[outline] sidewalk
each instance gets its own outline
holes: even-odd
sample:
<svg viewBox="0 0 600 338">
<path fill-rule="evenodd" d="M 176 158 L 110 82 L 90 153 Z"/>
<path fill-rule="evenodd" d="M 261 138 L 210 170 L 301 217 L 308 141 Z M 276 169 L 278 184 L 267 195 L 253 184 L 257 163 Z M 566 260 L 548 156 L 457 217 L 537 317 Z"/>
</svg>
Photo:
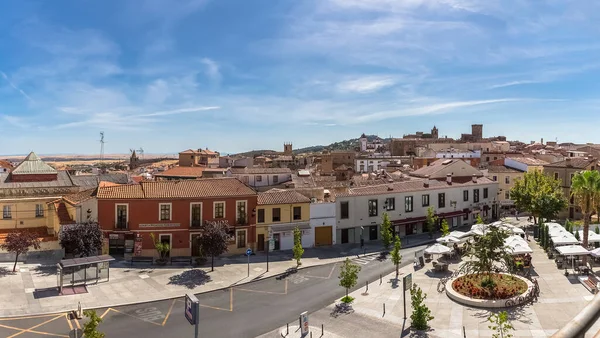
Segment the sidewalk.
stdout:
<svg viewBox="0 0 600 338">
<path fill-rule="evenodd" d="M 211 291 L 281 274 L 290 268 L 295 267 L 291 251 L 269 253 L 269 272 L 266 271 L 266 255 L 261 253 L 250 257 L 250 276 L 248 277 L 247 257 L 238 255 L 215 259 L 215 269 L 211 273 L 210 265 L 196 268 L 171 266 L 162 267 L 143 264 L 131 267 L 128 262 L 118 261 L 111 263 L 110 274 L 110 281 L 94 285 L 87 285 L 87 293 L 63 296 L 56 296 L 57 277 L 55 264 L 18 264 L 17 272 L 12 273 L 12 263 L 0 263 L 0 303 L 4 305 L 0 309 L 0 317 L 42 314 L 75 310 L 81 301 L 82 308 L 96 308 L 154 301 L 183 296 L 188 292 L 199 293 Z M 302 267 L 322 265 L 360 256 L 378 253 L 381 249 L 379 244 L 367 244 L 362 250 L 358 244 L 337 246 L 328 248 L 307 248 L 302 259 Z M 411 236 L 409 243 L 403 243 L 403 249 L 433 242 L 427 233 Z"/>
</svg>

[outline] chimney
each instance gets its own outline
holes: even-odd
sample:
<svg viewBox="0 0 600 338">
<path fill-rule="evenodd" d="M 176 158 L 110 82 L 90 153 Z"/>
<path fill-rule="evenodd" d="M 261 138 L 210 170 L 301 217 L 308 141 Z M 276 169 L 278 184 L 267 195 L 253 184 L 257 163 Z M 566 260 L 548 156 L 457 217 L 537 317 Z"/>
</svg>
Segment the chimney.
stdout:
<svg viewBox="0 0 600 338">
<path fill-rule="evenodd" d="M 425 178 L 423 184 L 424 187 L 427 188 L 429 187 L 429 175 L 425 175 Z"/>
<path fill-rule="evenodd" d="M 448 173 L 446 176 L 446 181 L 448 185 L 451 185 L 452 183 L 452 174 Z"/>
<path fill-rule="evenodd" d="M 472 181 L 473 183 L 477 183 L 477 176 L 478 175 L 474 174 L 472 176 Z"/>
</svg>

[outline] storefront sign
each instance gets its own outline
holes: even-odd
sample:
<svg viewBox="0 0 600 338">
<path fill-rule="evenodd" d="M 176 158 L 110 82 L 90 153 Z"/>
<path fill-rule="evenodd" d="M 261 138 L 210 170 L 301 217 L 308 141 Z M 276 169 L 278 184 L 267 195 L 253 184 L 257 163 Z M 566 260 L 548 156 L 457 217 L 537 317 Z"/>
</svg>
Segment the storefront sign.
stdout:
<svg viewBox="0 0 600 338">
<path fill-rule="evenodd" d="M 116 240 L 120 239 L 119 238 L 119 234 L 109 234 L 109 239 Z"/>
<path fill-rule="evenodd" d="M 404 276 L 403 281 L 404 287 L 404 291 L 410 290 L 412 286 L 412 273 L 407 274 L 409 275 Z"/>
<path fill-rule="evenodd" d="M 228 220 L 224 220 L 208 221 L 209 220 L 205 221 L 205 225 L 216 226 L 220 226 L 229 227 L 229 223 Z"/>
<path fill-rule="evenodd" d="M 156 224 L 139 224 L 139 227 L 142 228 L 150 228 L 169 227 L 180 227 L 180 223 L 160 223 Z"/>
</svg>

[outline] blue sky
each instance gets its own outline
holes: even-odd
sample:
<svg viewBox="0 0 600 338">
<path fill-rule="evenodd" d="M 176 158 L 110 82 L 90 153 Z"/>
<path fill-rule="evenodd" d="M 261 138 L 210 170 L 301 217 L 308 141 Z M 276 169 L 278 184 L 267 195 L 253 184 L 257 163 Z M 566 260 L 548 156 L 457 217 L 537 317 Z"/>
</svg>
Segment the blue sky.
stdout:
<svg viewBox="0 0 600 338">
<path fill-rule="evenodd" d="M 16 154 L 34 150 L 40 153 L 98 153 L 100 131 L 106 132 L 106 153 L 125 153 L 130 148 L 143 147 L 147 153 L 170 153 L 189 148 L 207 147 L 224 152 L 283 148 L 283 142 L 293 142 L 295 147 L 329 143 L 366 133 L 398 137 L 437 125 L 441 135 L 455 137 L 470 130 L 470 123 L 484 123 L 484 135 L 502 135 L 527 142 L 538 139 L 598 143 L 600 72 L 600 3 L 594 1 L 522 0 L 182 0 L 75 0 L 31 1 L 9 0 L 0 2 L 0 154 Z"/>
</svg>

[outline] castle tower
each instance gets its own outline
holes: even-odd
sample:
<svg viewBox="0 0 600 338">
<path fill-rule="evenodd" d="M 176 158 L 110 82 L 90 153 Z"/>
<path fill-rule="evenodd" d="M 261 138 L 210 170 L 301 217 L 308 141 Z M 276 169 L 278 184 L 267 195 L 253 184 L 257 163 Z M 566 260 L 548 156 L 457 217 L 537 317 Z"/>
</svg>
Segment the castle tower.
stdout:
<svg viewBox="0 0 600 338">
<path fill-rule="evenodd" d="M 431 131 L 432 138 L 434 139 L 438 139 L 438 130 L 435 125 L 434 126 Z"/>
<path fill-rule="evenodd" d="M 293 154 L 292 147 L 292 143 L 284 143 L 284 155 L 289 156 L 291 156 Z"/>
<path fill-rule="evenodd" d="M 363 152 L 367 150 L 368 139 L 367 138 L 365 134 L 363 133 L 359 139 L 360 147 L 360 151 Z"/>
<path fill-rule="evenodd" d="M 474 139 L 474 141 L 481 141 L 483 138 L 483 124 L 473 124 L 472 127 L 472 131 L 471 133 Z"/>
</svg>

